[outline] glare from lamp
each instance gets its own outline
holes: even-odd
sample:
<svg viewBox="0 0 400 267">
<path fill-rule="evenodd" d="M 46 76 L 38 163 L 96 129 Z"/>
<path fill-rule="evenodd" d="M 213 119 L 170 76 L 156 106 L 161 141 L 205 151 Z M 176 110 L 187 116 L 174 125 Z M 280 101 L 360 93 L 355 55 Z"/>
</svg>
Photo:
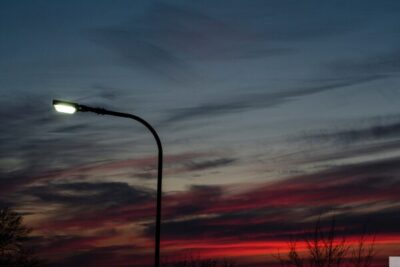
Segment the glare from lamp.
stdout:
<svg viewBox="0 0 400 267">
<path fill-rule="evenodd" d="M 55 108 L 57 112 L 71 114 L 75 113 L 77 110 L 75 106 L 74 105 L 70 105 L 65 103 L 56 103 L 58 104 L 54 104 L 54 108 Z"/>
</svg>

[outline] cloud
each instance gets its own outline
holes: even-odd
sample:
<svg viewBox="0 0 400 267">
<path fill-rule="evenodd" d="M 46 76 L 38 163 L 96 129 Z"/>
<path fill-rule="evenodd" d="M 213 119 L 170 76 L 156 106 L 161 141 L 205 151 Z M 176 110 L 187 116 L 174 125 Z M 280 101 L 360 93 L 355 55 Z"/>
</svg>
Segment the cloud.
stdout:
<svg viewBox="0 0 400 267">
<path fill-rule="evenodd" d="M 115 205 L 134 204 L 138 204 L 152 200 L 154 195 L 152 191 L 137 188 L 121 182 L 99 182 L 95 183 L 83 182 L 73 182 L 71 183 L 51 184 L 44 186 L 32 186 L 25 190 L 24 193 L 33 196 L 46 203 L 52 203 L 65 204 L 70 206 L 95 205 L 101 202 L 104 209 Z"/>
<path fill-rule="evenodd" d="M 194 107 L 180 109 L 171 111 L 169 116 L 165 121 L 166 124 L 190 120 L 197 118 L 212 117 L 224 115 L 254 109 L 264 109 L 277 107 L 301 97 L 339 89 L 346 87 L 353 86 L 374 81 L 384 78 L 383 76 L 369 76 L 358 78 L 359 77 L 322 81 L 318 81 L 318 85 L 301 86 L 295 89 L 284 91 L 280 91 L 273 93 L 268 92 L 249 95 L 242 95 L 229 99 L 223 99 L 219 102 L 202 104 Z"/>
<path fill-rule="evenodd" d="M 315 220 L 318 216 L 337 213 L 339 218 L 343 220 L 343 225 L 350 227 L 352 221 L 355 228 L 369 221 L 375 224 L 374 229 L 393 234 L 399 232 L 392 221 L 396 221 L 400 207 L 395 205 L 399 200 L 400 181 L 397 176 L 400 171 L 398 158 L 388 160 L 334 167 L 328 170 L 309 175 L 292 177 L 286 180 L 265 184 L 261 184 L 246 192 L 237 194 L 227 194 L 227 188 L 218 187 L 198 189 L 193 187 L 189 192 L 168 196 L 165 200 L 165 211 L 164 233 L 167 238 L 185 240 L 189 235 L 191 239 L 213 237 L 222 239 L 229 238 L 251 237 L 251 240 L 288 240 L 295 229 L 311 229 Z M 374 220 L 385 214 L 387 221 L 386 225 L 383 219 Z M 152 233 L 152 227 L 149 227 L 148 234 Z M 332 216 L 324 216 L 324 221 Z"/>
<path fill-rule="evenodd" d="M 30 182 L 41 177 L 47 177 L 55 174 L 53 170 L 59 167 L 61 159 L 65 165 L 72 165 L 93 160 L 93 156 L 106 153 L 97 153 L 101 150 L 107 150 L 106 146 L 101 148 L 97 145 L 98 139 L 92 136 L 91 137 L 79 134 L 87 132 L 88 122 L 83 118 L 75 118 L 74 122 L 70 121 L 65 121 L 66 117 L 55 115 L 49 98 L 40 95 L 27 93 L 24 97 L 12 98 L 8 101 L 0 104 L 0 115 L 2 119 L 2 124 L 0 134 L 0 162 L 1 166 L 0 173 L 0 191 L 5 194 L 11 193 L 20 186 L 29 185 Z"/>
<path fill-rule="evenodd" d="M 164 217 L 172 219 L 178 216 L 184 215 L 183 216 L 189 215 L 188 216 L 200 214 L 211 205 L 220 201 L 223 195 L 223 188 L 219 186 L 214 186 L 206 185 L 200 186 L 196 186 L 192 186 L 185 192 L 168 195 L 165 198 L 165 210 Z"/>
<path fill-rule="evenodd" d="M 375 117 L 354 121 L 349 125 L 345 123 L 332 129 L 326 129 L 314 130 L 307 133 L 297 135 L 292 138 L 286 139 L 290 142 L 296 142 L 307 145 L 307 148 L 295 153 L 284 155 L 280 157 L 292 162 L 292 164 L 320 164 L 324 162 L 331 165 L 333 161 L 347 162 L 354 161 L 358 162 L 362 158 L 369 160 L 375 157 L 384 158 L 395 153 L 399 149 L 400 143 L 400 125 L 398 113 L 390 115 Z M 317 149 L 322 145 L 325 149 Z"/>
<path fill-rule="evenodd" d="M 104 177 L 126 177 L 146 179 L 156 179 L 156 157 L 145 157 L 144 158 L 96 162 L 63 168 L 43 170 L 42 168 L 33 166 L 28 168 L 22 168 L 3 177 L 0 181 L 0 203 L 10 207 L 22 208 L 27 205 L 30 215 L 45 208 L 54 207 L 54 213 L 51 214 L 53 222 L 44 223 L 47 229 L 70 229 L 76 227 L 99 227 L 110 222 L 127 223 L 137 220 L 148 220 L 154 213 L 154 205 L 155 191 L 147 187 L 136 186 L 123 182 L 103 181 Z M 183 153 L 174 155 L 165 155 L 164 160 L 165 165 L 164 176 L 171 176 L 182 175 L 192 172 L 233 165 L 237 159 L 220 156 L 214 153 Z M 178 213 L 194 208 L 189 205 L 185 207 L 181 205 L 178 210 L 172 209 L 166 213 Z M 62 214 L 68 209 L 68 217 Z"/>
<path fill-rule="evenodd" d="M 49 236 L 35 236 L 30 240 L 30 244 L 32 244 L 37 249 L 39 253 L 43 253 L 43 251 L 53 254 L 69 254 L 77 250 L 86 250 L 94 248 L 96 244 L 100 241 L 108 239 L 116 233 L 110 231 L 106 233 L 97 232 L 96 235 L 70 235 L 56 234 Z"/>
<path fill-rule="evenodd" d="M 307 211 L 300 212 L 295 209 L 270 209 L 268 213 L 251 213 L 223 214 L 219 216 L 209 217 L 199 217 L 186 220 L 176 221 L 168 221 L 163 224 L 163 234 L 166 243 L 170 242 L 179 248 L 190 247 L 194 249 L 198 248 L 198 243 L 204 242 L 203 247 L 205 253 L 213 251 L 218 244 L 228 247 L 235 244 L 243 249 L 251 243 L 262 242 L 265 250 L 270 246 L 275 252 L 280 248 L 278 244 L 281 243 L 281 248 L 286 247 L 286 243 L 295 237 L 301 240 L 311 234 L 316 222 L 321 214 L 317 209 L 314 213 L 311 208 Z M 393 208 L 380 211 L 373 213 L 359 213 L 351 211 L 337 215 L 336 218 L 338 229 L 336 234 L 339 236 L 344 236 L 350 239 L 355 239 L 363 233 L 363 228 L 366 224 L 369 233 L 376 233 L 376 240 L 381 243 L 390 243 L 394 241 L 386 240 L 389 235 L 395 241 L 400 235 L 400 233 L 396 224 L 399 218 L 399 208 Z M 338 208 L 333 206 L 324 206 L 323 208 L 331 213 L 321 219 L 322 225 L 329 224 Z M 314 219 L 306 221 L 301 220 L 302 216 L 309 216 Z M 152 233 L 153 228 L 149 228 L 148 235 Z M 273 218 L 269 220 L 269 215 Z"/>
<path fill-rule="evenodd" d="M 84 130 L 86 127 L 87 129 L 87 124 L 81 123 L 79 123 L 77 124 L 65 126 L 61 126 L 57 128 L 53 131 L 51 132 L 56 133 L 67 133 L 65 132 L 71 133 L 78 132 Z"/>
<path fill-rule="evenodd" d="M 329 148 L 326 152 L 310 153 L 309 151 L 306 153 L 304 152 L 294 156 L 293 159 L 290 159 L 290 155 L 286 160 L 293 160 L 293 162 L 302 164 L 306 163 L 310 163 L 315 164 L 322 162 L 328 162 L 336 160 L 344 160 L 353 159 L 359 157 L 368 157 L 379 156 L 385 153 L 392 153 L 400 149 L 400 141 L 395 140 L 393 141 L 382 141 L 375 144 L 371 139 L 371 143 L 360 142 L 355 144 L 347 143 L 341 143 L 342 145 L 338 147 L 336 146 L 333 150 L 329 150 Z M 328 142 L 328 139 L 324 140 Z"/>
<path fill-rule="evenodd" d="M 88 266 L 95 266 L 102 267 L 113 266 L 117 267 L 140 266 L 147 267 L 152 266 L 152 258 L 145 255 L 145 253 L 139 252 L 137 251 L 137 247 L 134 245 L 114 245 L 116 246 L 98 247 L 93 247 L 89 249 L 80 249 L 79 246 L 73 248 L 72 252 L 67 255 L 62 259 L 49 263 L 49 267 L 65 267 Z"/>
<path fill-rule="evenodd" d="M 229 166 L 235 163 L 238 160 L 234 158 L 216 157 L 215 159 L 213 155 L 209 155 L 205 157 L 202 157 L 182 159 L 181 162 L 176 162 L 175 166 L 168 168 L 166 168 L 163 172 L 166 176 L 182 174 L 193 172 L 206 170 L 223 167 Z M 135 172 L 134 177 L 144 179 L 156 179 L 157 175 L 155 168 L 150 170 L 142 170 L 138 172 Z"/>
<path fill-rule="evenodd" d="M 328 223 L 332 214 L 337 214 L 339 233 L 351 238 L 360 234 L 360 226 L 368 222 L 371 230 L 377 233 L 377 240 L 383 244 L 392 242 L 384 238 L 391 235 L 395 240 L 400 234 L 396 223 L 399 219 L 399 211 L 400 181 L 398 177 L 400 170 L 399 157 L 380 161 L 331 167 L 330 169 L 312 174 L 290 177 L 284 180 L 259 184 L 239 193 L 230 190 L 236 186 L 193 186 L 182 192 L 170 192 L 163 197 L 163 214 L 162 233 L 163 247 L 179 253 L 189 252 L 204 255 L 222 256 L 231 253 L 238 255 L 255 255 L 276 252 L 277 248 L 285 248 L 287 241 L 295 235 L 300 238 L 308 234 L 312 229 L 316 219 L 321 216 L 323 223 Z M 122 183 L 73 183 L 50 187 L 53 193 L 48 201 L 54 200 L 60 203 L 76 203 L 78 199 L 82 204 L 89 198 L 90 209 L 76 209 L 69 213 L 69 218 L 61 217 L 41 222 L 40 227 L 50 232 L 67 231 L 77 231 L 82 234 L 97 229 L 118 229 L 128 224 L 140 224 L 143 230 L 141 238 L 152 239 L 154 234 L 154 199 L 148 196 L 148 192 L 138 192 Z M 71 240 L 71 246 L 98 244 L 96 240 L 88 241 Z M 98 209 L 97 203 L 113 203 L 114 199 L 119 200 L 121 205 Z M 113 231 L 109 236 L 120 237 L 121 233 Z M 97 249 L 89 247 L 84 254 Z M 34 193 L 47 189 L 35 188 Z M 135 203 L 135 195 L 139 199 Z M 104 194 L 111 194 L 109 198 Z"/>
<path fill-rule="evenodd" d="M 319 214 L 303 210 L 304 213 L 297 214 L 296 209 L 277 209 L 272 211 L 265 209 L 266 213 L 260 214 L 245 213 L 232 215 L 223 214 L 217 217 L 200 217 L 182 221 L 171 221 L 163 223 L 163 236 L 165 240 L 165 247 L 173 248 L 182 253 L 190 249 L 191 253 L 198 253 L 204 256 L 223 256 L 232 255 L 236 256 L 268 254 L 273 254 L 280 250 L 286 250 L 288 242 L 294 238 L 301 241 L 305 238 L 310 236 L 314 229 Z M 395 224 L 398 219 L 399 208 L 377 212 L 373 215 L 359 214 L 350 212 L 336 217 L 337 233 L 338 238 L 343 236 L 353 243 L 363 232 L 363 226 L 367 225 L 368 233 L 374 234 L 379 245 L 391 244 L 394 240 L 398 240 L 400 234 Z M 329 226 L 333 215 L 321 218 L 321 225 Z M 315 215 L 315 219 L 307 221 L 297 220 L 305 215 Z M 269 221 L 269 217 L 274 218 Z M 333 207 L 324 207 L 328 209 Z"/>
<path fill-rule="evenodd" d="M 206 169 L 222 167 L 231 165 L 233 163 L 237 160 L 233 158 L 219 158 L 214 160 L 209 160 L 198 162 L 191 162 L 184 165 L 186 165 L 188 170 L 193 171 L 203 170 Z"/>
<path fill-rule="evenodd" d="M 170 51 L 163 47 L 145 40 L 139 39 L 139 33 L 133 32 L 126 30 L 114 29 L 98 29 L 92 32 L 95 40 L 118 54 L 121 61 L 128 65 L 132 65 L 138 68 L 142 68 L 161 76 L 173 79 L 177 79 L 181 75 L 177 73 L 188 75 L 184 69 L 188 67 L 175 55 Z"/>
<path fill-rule="evenodd" d="M 180 222 L 189 221 L 196 217 L 209 219 L 221 217 L 221 223 L 225 215 L 241 224 L 237 216 L 247 217 L 250 223 L 254 219 L 254 223 L 282 221 L 284 213 L 289 213 L 300 222 L 321 212 L 320 207 L 324 210 L 336 210 L 343 206 L 347 206 L 381 202 L 394 203 L 399 201 L 400 180 L 396 177 L 400 171 L 399 159 L 395 159 L 333 167 L 327 170 L 313 174 L 293 177 L 278 182 L 256 185 L 253 189 L 237 194 L 230 194 L 229 189 L 222 186 L 193 186 L 187 191 L 167 194 L 164 198 L 163 217 L 165 221 L 174 222 Z M 50 187 L 50 194 L 44 188 L 33 188 L 33 194 L 47 201 L 54 201 L 58 203 L 80 204 L 87 204 L 95 207 L 97 203 L 114 204 L 110 206 L 104 205 L 100 212 L 96 209 L 84 216 L 80 215 L 80 210 L 71 218 L 54 222 L 45 226 L 49 229 L 58 228 L 89 227 L 105 225 L 110 222 L 121 224 L 136 221 L 146 221 L 154 215 L 154 196 L 148 192 L 117 183 L 108 185 L 107 183 L 93 184 L 77 183 L 55 187 Z M 357 208 L 352 208 L 348 213 L 356 212 Z"/>
<path fill-rule="evenodd" d="M 195 70 L 190 62 L 192 60 L 225 60 L 246 59 L 276 56 L 291 53 L 292 49 L 285 47 L 270 46 L 259 34 L 254 32 L 251 28 L 243 29 L 206 14 L 204 10 L 200 11 L 192 7 L 185 7 L 158 2 L 142 16 L 131 21 L 117 26 L 92 30 L 90 35 L 93 40 L 115 52 L 123 63 L 146 70 L 159 76 L 177 80 L 183 80 L 196 77 Z"/>
<path fill-rule="evenodd" d="M 46 98 L 39 94 L 26 94 L 26 95 L 16 98 L 5 95 L 0 104 L 0 116 L 2 123 L 1 125 L 0 138 L 1 143 L 0 156 L 5 157 L 9 154 L 15 151 L 15 147 L 19 145 L 26 145 L 25 140 L 30 140 L 37 135 L 41 128 L 50 122 L 54 123 L 56 119 L 51 115 L 52 108 L 50 102 L 46 103 Z M 28 128 L 29 130 L 30 136 L 26 135 Z"/>
<path fill-rule="evenodd" d="M 393 50 L 395 51 L 377 53 L 373 55 L 368 54 L 368 56 L 361 58 L 356 58 L 344 60 L 340 60 L 333 63 L 329 65 L 332 71 L 338 74 L 343 75 L 387 75 L 385 76 L 393 75 L 397 76 L 400 71 L 400 50 Z"/>
<path fill-rule="evenodd" d="M 100 84 L 95 84 L 91 87 L 96 90 L 94 95 L 92 97 L 103 99 L 109 101 L 116 101 L 119 96 L 120 98 L 123 94 L 123 92 L 122 90 L 118 90 L 115 88 L 114 87 Z"/>
<path fill-rule="evenodd" d="M 396 122 L 384 124 L 383 123 L 379 124 L 372 125 L 368 127 L 342 130 L 342 131 L 312 134 L 305 136 L 306 140 L 326 142 L 327 141 L 331 141 L 339 143 L 347 144 L 351 144 L 361 142 L 368 142 L 395 139 L 400 136 L 400 122 L 396 120 Z"/>
<path fill-rule="evenodd" d="M 93 149 L 97 149 L 82 141 L 75 144 L 66 144 L 57 140 L 47 140 L 42 144 L 38 143 L 29 145 L 26 151 L 42 151 L 45 155 L 41 156 L 33 155 L 26 155 L 27 163 L 33 163 L 22 166 L 14 170 L 1 173 L 0 185 L 0 191 L 6 195 L 19 191 L 35 183 L 39 182 L 43 183 L 55 181 L 64 181 L 74 180 L 77 176 L 81 180 L 90 177 L 107 174 L 111 175 L 117 172 L 119 176 L 131 177 L 134 170 L 138 178 L 154 178 L 158 177 L 154 173 L 157 161 L 156 157 L 145 157 L 132 159 L 114 160 L 105 161 L 101 160 L 96 161 L 89 157 L 85 163 L 85 154 L 76 157 L 77 152 L 83 147 Z M 194 161 L 198 162 L 211 157 L 218 158 L 214 153 L 203 153 L 189 152 L 180 154 L 164 155 L 164 174 L 174 174 L 192 171 L 184 164 L 189 164 Z M 62 158 L 67 161 L 69 155 L 72 159 L 68 167 L 59 168 L 53 167 L 49 164 L 55 157 Z M 44 144 L 53 144 L 53 146 L 48 148 L 50 152 L 47 156 L 44 149 L 47 148 Z M 35 164 L 39 156 L 41 159 L 40 164 Z M 50 166 L 41 166 L 47 162 Z M 91 151 L 86 153 L 91 154 L 95 152 Z"/>
</svg>

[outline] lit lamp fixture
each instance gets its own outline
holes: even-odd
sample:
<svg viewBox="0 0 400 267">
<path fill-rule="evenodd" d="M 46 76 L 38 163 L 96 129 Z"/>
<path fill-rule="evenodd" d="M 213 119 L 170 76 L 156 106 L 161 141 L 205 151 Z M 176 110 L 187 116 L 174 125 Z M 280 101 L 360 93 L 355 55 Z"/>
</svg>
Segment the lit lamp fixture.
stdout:
<svg viewBox="0 0 400 267">
<path fill-rule="evenodd" d="M 63 101 L 57 100 L 53 100 L 53 105 L 57 112 L 71 114 L 75 113 L 77 110 L 77 104 L 70 102 Z"/>
<path fill-rule="evenodd" d="M 101 115 L 107 115 L 132 119 L 137 121 L 144 125 L 152 134 L 157 144 L 158 152 L 158 164 L 157 183 L 156 216 L 155 239 L 155 267 L 160 267 L 160 243 L 161 221 L 161 214 L 162 192 L 162 176 L 163 156 L 163 152 L 161 142 L 159 137 L 157 133 L 153 127 L 146 121 L 140 117 L 132 114 L 113 111 L 108 110 L 101 108 L 91 107 L 71 102 L 59 100 L 53 100 L 53 105 L 56 111 L 63 113 L 72 114 L 76 112 L 92 112 Z"/>
</svg>

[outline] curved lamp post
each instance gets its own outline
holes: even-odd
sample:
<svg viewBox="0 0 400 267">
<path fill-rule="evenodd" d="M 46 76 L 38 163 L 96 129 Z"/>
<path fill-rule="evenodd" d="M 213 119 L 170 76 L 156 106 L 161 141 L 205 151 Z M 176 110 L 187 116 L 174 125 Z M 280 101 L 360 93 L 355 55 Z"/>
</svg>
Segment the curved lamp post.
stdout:
<svg viewBox="0 0 400 267">
<path fill-rule="evenodd" d="M 108 110 L 101 108 L 96 108 L 83 105 L 71 102 L 59 100 L 53 100 L 53 105 L 55 109 L 59 112 L 70 114 L 77 112 L 92 112 L 101 115 L 107 115 L 126 118 L 132 119 L 137 121 L 144 125 L 152 134 L 156 141 L 158 149 L 158 159 L 157 192 L 156 219 L 155 244 L 155 267 L 159 267 L 160 263 L 160 240 L 161 218 L 162 189 L 162 180 L 163 152 L 161 142 L 159 137 L 157 133 L 153 127 L 149 123 L 143 119 L 135 115 L 126 113 L 122 113 Z"/>
</svg>

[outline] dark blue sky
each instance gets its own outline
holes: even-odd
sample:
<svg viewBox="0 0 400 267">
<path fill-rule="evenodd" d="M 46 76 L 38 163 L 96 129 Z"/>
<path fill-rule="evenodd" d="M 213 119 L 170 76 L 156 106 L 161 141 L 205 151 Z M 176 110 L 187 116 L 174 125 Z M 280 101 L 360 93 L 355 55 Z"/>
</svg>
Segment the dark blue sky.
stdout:
<svg viewBox="0 0 400 267">
<path fill-rule="evenodd" d="M 191 246 L 198 254 L 213 255 L 212 245 L 238 243 L 237 234 L 245 239 L 238 256 L 249 257 L 268 254 L 281 245 L 290 227 L 301 228 L 318 216 L 327 217 L 335 212 L 346 224 L 360 223 L 366 218 L 388 218 L 380 222 L 382 236 L 393 236 L 384 251 L 390 251 L 392 245 L 400 242 L 398 232 L 392 224 L 399 221 L 399 189 L 398 165 L 400 153 L 400 45 L 400 2 L 394 1 L 198 1 L 0 1 L 0 204 L 9 206 L 26 213 L 26 221 L 35 227 L 39 246 L 47 247 L 58 242 L 60 250 L 53 253 L 54 262 L 68 266 L 100 266 L 90 260 L 105 248 L 115 258 L 131 246 L 126 236 L 131 235 L 143 256 L 152 242 L 151 209 L 155 185 L 155 144 L 143 126 L 127 121 L 84 114 L 65 116 L 53 113 L 51 100 L 57 98 L 138 114 L 151 122 L 161 135 L 165 152 L 165 189 L 166 199 L 165 244 L 178 254 Z M 278 221 L 269 220 L 269 212 L 281 220 L 298 218 L 289 228 L 278 228 Z M 236 231 L 218 231 L 210 226 L 224 221 Z M 69 246 L 80 252 L 71 240 L 83 245 L 81 258 L 68 250 Z M 202 250 L 192 240 L 202 240 L 211 250 Z M 244 253 L 251 242 L 254 253 Z M 271 229 L 275 236 L 264 235 L 266 229 Z M 252 242 L 260 242 L 256 250 Z M 95 229 L 91 222 L 100 222 Z M 293 199 L 287 199 L 287 194 L 293 194 Z"/>
</svg>

